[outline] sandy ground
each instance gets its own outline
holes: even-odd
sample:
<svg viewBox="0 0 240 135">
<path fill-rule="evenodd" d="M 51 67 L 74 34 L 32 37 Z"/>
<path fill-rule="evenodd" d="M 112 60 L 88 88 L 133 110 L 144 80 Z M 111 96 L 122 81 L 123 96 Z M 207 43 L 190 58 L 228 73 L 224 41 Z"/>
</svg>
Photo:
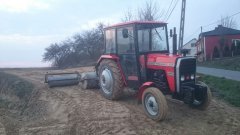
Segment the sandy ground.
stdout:
<svg viewBox="0 0 240 135">
<path fill-rule="evenodd" d="M 141 104 L 137 104 L 137 100 L 132 95 L 126 95 L 121 101 L 111 101 L 104 99 L 96 89 L 92 90 L 83 90 L 78 86 L 50 88 L 44 83 L 44 74 L 47 72 L 63 72 L 61 71 L 49 71 L 41 69 L 14 69 L 4 71 L 9 73 L 14 74 L 32 82 L 36 87 L 38 94 L 35 94 L 33 102 L 29 107 L 32 113 L 28 114 L 32 116 L 30 120 L 16 120 L 17 122 L 5 118 L 14 119 L 6 113 L 1 113 L 0 126 L 0 134 L 40 135 L 75 135 L 98 134 L 112 134 L 116 135 L 129 134 L 172 134 L 176 135 L 180 134 L 193 135 L 240 135 L 240 109 L 227 104 L 214 98 L 208 110 L 204 111 L 195 110 L 190 108 L 186 105 L 181 103 L 168 100 L 168 105 L 169 107 L 167 119 L 160 122 L 155 122 L 145 116 L 143 109 Z M 77 71 L 82 72 L 92 70 L 92 68 L 87 67 L 64 70 L 67 71 Z"/>
</svg>

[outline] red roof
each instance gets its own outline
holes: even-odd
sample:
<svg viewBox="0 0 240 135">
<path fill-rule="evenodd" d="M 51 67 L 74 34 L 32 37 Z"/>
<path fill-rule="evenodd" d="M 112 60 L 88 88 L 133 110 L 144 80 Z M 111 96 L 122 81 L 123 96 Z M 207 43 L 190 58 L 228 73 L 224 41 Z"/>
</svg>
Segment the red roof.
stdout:
<svg viewBox="0 0 240 135">
<path fill-rule="evenodd" d="M 131 22 L 127 22 L 115 24 L 107 27 L 105 28 L 108 28 L 120 26 L 126 25 L 137 24 L 168 24 L 166 22 L 156 21 L 129 21 Z"/>
</svg>

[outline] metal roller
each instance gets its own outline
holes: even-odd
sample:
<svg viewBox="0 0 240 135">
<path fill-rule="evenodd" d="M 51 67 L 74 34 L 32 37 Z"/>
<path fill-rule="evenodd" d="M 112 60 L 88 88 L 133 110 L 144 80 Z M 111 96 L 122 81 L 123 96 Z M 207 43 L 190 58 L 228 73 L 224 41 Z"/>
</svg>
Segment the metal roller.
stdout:
<svg viewBox="0 0 240 135">
<path fill-rule="evenodd" d="M 72 72 L 74 73 L 47 73 L 45 76 L 45 83 L 48 83 L 49 87 L 67 86 L 71 85 L 75 85 L 79 84 L 80 76 L 81 75 L 77 72 Z"/>
</svg>

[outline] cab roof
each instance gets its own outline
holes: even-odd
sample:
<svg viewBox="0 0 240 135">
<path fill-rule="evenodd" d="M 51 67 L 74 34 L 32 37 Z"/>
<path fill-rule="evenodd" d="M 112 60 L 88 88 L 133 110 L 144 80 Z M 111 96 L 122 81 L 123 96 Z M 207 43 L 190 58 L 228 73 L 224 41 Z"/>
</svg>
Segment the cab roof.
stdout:
<svg viewBox="0 0 240 135">
<path fill-rule="evenodd" d="M 130 21 L 128 22 L 120 23 L 109 26 L 104 29 L 107 29 L 117 27 L 128 25 L 139 24 L 156 24 L 154 25 L 159 24 L 168 24 L 166 22 L 156 21 Z"/>
</svg>

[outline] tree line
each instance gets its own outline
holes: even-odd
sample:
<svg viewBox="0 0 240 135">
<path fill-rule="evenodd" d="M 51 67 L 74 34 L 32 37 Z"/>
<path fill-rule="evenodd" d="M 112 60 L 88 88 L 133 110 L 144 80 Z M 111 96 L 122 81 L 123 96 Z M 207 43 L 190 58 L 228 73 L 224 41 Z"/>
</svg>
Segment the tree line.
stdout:
<svg viewBox="0 0 240 135">
<path fill-rule="evenodd" d="M 61 68 L 80 65 L 94 61 L 103 53 L 104 47 L 104 35 L 103 30 L 104 24 L 100 23 L 99 23 L 96 28 L 77 34 L 73 35 L 70 39 L 65 40 L 59 43 L 52 43 L 49 47 L 45 48 L 45 52 L 43 56 L 43 61 L 47 61 L 52 63 L 52 66 L 60 67 Z"/>
<path fill-rule="evenodd" d="M 62 68 L 75 66 L 79 66 L 88 64 L 92 64 L 97 61 L 98 58 L 103 54 L 104 50 L 104 32 L 103 28 L 107 26 L 106 25 L 102 23 L 98 23 L 96 27 L 91 30 L 85 31 L 74 35 L 69 39 L 63 41 L 59 43 L 52 43 L 49 47 L 45 48 L 45 52 L 43 55 L 43 61 L 46 62 L 51 62 L 52 66 Z M 123 18 L 121 19 L 123 23 L 124 22 L 135 20 L 146 20 L 150 21 L 159 19 L 159 15 L 158 4 L 154 1 L 150 0 L 152 1 L 146 1 L 146 2 L 143 7 L 138 8 L 136 14 L 129 10 L 125 12 Z"/>
</svg>

